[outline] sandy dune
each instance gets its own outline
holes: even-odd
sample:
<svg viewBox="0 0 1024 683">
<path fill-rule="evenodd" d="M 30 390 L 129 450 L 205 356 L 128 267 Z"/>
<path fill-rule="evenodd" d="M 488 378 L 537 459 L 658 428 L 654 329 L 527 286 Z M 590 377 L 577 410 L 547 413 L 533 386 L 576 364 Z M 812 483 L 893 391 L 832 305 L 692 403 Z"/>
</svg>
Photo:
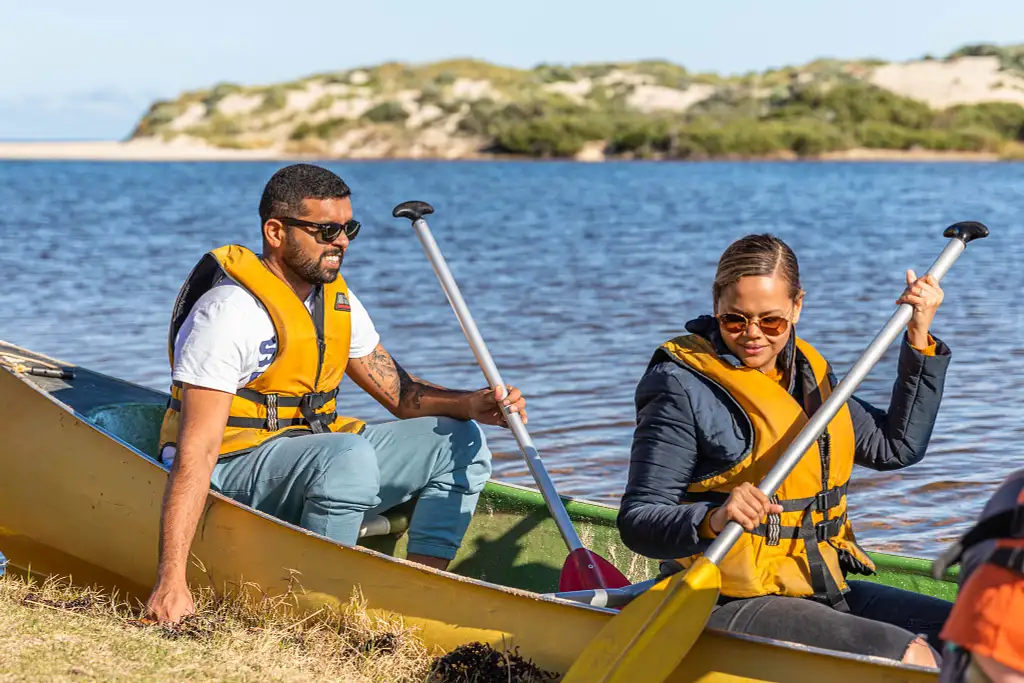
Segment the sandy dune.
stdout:
<svg viewBox="0 0 1024 683">
<path fill-rule="evenodd" d="M 920 61 L 887 64 L 879 67 L 871 74 L 870 81 L 874 84 L 910 98 L 925 102 L 936 110 L 960 104 L 971 104 L 988 101 L 1011 102 L 1024 105 L 1024 79 L 1007 71 L 1000 71 L 998 57 L 964 57 L 950 61 Z"/>
</svg>

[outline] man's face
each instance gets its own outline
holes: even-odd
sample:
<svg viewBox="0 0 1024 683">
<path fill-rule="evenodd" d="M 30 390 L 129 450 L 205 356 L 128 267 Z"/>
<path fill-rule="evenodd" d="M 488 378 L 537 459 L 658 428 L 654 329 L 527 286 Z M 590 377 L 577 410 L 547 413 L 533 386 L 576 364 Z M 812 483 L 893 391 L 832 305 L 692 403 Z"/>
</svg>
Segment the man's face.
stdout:
<svg viewBox="0 0 1024 683">
<path fill-rule="evenodd" d="M 282 259 L 285 265 L 312 286 L 333 282 L 337 277 L 350 241 L 343 230 L 330 242 L 324 242 L 320 230 L 314 227 L 299 225 L 286 225 L 282 245 Z M 304 199 L 302 214 L 294 217 L 312 223 L 327 223 L 346 224 L 353 216 L 350 198 L 338 199 Z"/>
</svg>

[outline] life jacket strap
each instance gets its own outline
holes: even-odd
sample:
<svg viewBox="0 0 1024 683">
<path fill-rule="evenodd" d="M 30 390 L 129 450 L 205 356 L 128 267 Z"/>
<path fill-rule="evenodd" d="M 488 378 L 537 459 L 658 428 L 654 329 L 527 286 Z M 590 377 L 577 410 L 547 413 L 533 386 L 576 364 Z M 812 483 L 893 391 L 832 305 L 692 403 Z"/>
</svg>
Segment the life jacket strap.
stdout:
<svg viewBox="0 0 1024 683">
<path fill-rule="evenodd" d="M 957 542 L 948 547 L 932 565 L 932 577 L 941 578 L 949 567 L 960 563 L 965 552 L 973 546 L 983 541 L 997 539 L 1024 539 L 1024 505 L 1018 505 L 1013 508 L 1002 512 L 980 521 L 973 527 Z"/>
<path fill-rule="evenodd" d="M 941 578 L 949 567 L 960 563 L 965 552 L 973 546 L 983 541 L 997 539 L 1024 539 L 1024 505 L 1018 505 L 1013 508 L 994 515 L 979 522 L 973 527 L 957 542 L 951 545 L 932 565 L 932 577 Z"/>
<path fill-rule="evenodd" d="M 847 518 L 846 512 L 835 518 L 822 521 L 815 524 L 811 522 L 809 513 L 802 526 L 785 526 L 771 523 L 770 514 L 768 521 L 755 527 L 750 533 L 754 535 L 763 536 L 768 540 L 768 545 L 778 545 L 778 541 L 782 539 L 789 540 L 803 538 L 807 535 L 806 530 L 809 523 L 816 542 L 826 542 L 840 533 Z"/>
<path fill-rule="evenodd" d="M 1024 548 L 1018 547 L 1016 548 L 998 547 L 987 557 L 986 562 L 1017 572 L 1019 574 L 1024 575 Z"/>
<path fill-rule="evenodd" d="M 840 612 L 849 612 L 850 610 L 843 594 L 822 555 L 818 544 L 838 534 L 846 517 L 845 513 L 836 519 L 813 523 L 811 514 L 808 512 L 800 529 L 809 565 L 811 582 L 815 597 Z"/>
<path fill-rule="evenodd" d="M 812 504 L 818 512 L 825 512 L 839 506 L 848 489 L 848 482 L 817 493 L 815 496 L 795 499 L 784 499 L 776 501 L 783 507 L 783 512 L 805 511 Z M 728 493 L 721 491 L 694 491 L 683 494 L 682 503 L 698 502 L 708 502 L 714 505 L 723 505 L 728 497 Z"/>
<path fill-rule="evenodd" d="M 246 388 L 239 389 L 235 395 L 255 403 L 267 405 L 269 400 L 274 400 L 276 407 L 287 408 L 301 407 L 304 403 L 310 406 L 312 410 L 319 410 L 337 396 L 340 387 L 335 387 L 332 391 L 311 393 L 300 396 L 282 396 L 275 394 L 265 394 Z"/>
<path fill-rule="evenodd" d="M 325 433 L 329 431 L 329 427 L 337 418 L 336 411 L 325 413 L 315 412 L 338 396 L 339 387 L 330 391 L 305 394 L 301 396 L 282 396 L 271 393 L 265 394 L 244 388 L 238 390 L 235 394 L 241 398 L 266 406 L 267 418 L 246 418 L 230 416 L 225 424 L 229 427 L 266 430 L 273 432 L 283 428 L 297 426 L 307 426 L 315 433 Z M 298 407 L 302 414 L 302 418 L 280 418 L 278 409 L 283 407 Z M 172 396 L 168 402 L 168 407 L 176 412 L 181 412 L 181 400 Z"/>
</svg>

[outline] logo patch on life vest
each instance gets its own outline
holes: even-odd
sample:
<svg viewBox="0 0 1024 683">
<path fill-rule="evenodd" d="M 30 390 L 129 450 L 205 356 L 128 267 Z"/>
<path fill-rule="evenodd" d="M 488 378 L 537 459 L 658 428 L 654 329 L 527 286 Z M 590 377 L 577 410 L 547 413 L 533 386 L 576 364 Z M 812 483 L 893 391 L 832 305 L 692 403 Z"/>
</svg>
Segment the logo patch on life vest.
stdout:
<svg viewBox="0 0 1024 683">
<path fill-rule="evenodd" d="M 334 310 L 339 311 L 350 312 L 351 309 L 349 301 L 346 295 L 339 291 L 336 295 L 334 306 Z"/>
</svg>

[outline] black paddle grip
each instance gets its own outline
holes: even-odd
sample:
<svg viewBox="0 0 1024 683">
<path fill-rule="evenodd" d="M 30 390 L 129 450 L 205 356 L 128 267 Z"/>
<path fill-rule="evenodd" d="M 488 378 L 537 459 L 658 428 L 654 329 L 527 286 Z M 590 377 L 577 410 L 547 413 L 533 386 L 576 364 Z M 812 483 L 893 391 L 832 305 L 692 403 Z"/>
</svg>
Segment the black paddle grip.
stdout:
<svg viewBox="0 0 1024 683">
<path fill-rule="evenodd" d="M 943 236 L 949 238 L 955 238 L 960 239 L 966 246 L 971 240 L 987 237 L 989 234 L 989 229 L 984 224 L 974 221 L 964 221 L 953 224 L 944 231 Z"/>
<path fill-rule="evenodd" d="M 407 218 L 411 221 L 414 222 L 426 215 L 432 214 L 434 210 L 432 206 L 426 202 L 420 201 L 407 201 L 396 206 L 393 211 L 393 216 L 397 218 Z"/>
</svg>

